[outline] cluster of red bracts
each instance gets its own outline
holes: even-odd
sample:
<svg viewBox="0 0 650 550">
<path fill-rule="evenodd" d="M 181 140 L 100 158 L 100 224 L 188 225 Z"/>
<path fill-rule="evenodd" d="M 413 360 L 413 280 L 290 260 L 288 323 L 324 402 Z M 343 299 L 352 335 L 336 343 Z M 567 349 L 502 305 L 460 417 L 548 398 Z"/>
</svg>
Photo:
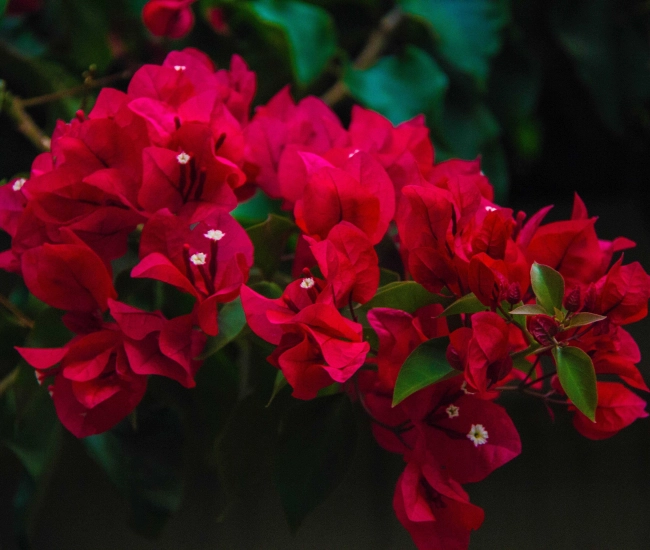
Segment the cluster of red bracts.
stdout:
<svg viewBox="0 0 650 550">
<path fill-rule="evenodd" d="M 640 360 L 638 347 L 622 326 L 646 316 L 650 279 L 638 263 L 611 262 L 616 253 L 634 245 L 626 239 L 600 241 L 579 197 L 570 220 L 541 225 L 549 207 L 530 217 L 494 204 L 492 188 L 475 160 L 434 163 L 434 151 L 422 117 L 394 126 L 378 114 L 355 106 L 348 130 L 325 104 L 311 96 L 295 104 L 286 88 L 248 119 L 256 78 L 236 56 L 229 71 L 217 70 L 201 52 L 187 50 L 170 54 L 162 66 L 144 66 L 134 76 L 126 93 L 103 89 L 92 111 L 56 128 L 51 151 L 36 158 L 29 179 L 16 179 L 0 189 L 0 227 L 12 236 L 12 248 L 0 255 L 0 267 L 22 274 L 29 291 L 50 306 L 65 310 L 64 322 L 77 336 L 63 348 L 18 350 L 50 386 L 60 420 L 77 437 L 106 431 L 131 412 L 143 396 L 149 374 L 169 377 L 191 388 L 206 335 L 216 335 L 218 305 L 240 296 L 248 324 L 256 335 L 276 346 L 268 361 L 281 371 L 298 399 L 311 399 L 336 382 L 371 416 L 375 437 L 386 450 L 402 454 L 407 464 L 393 497 L 396 514 L 421 549 L 467 548 L 470 532 L 482 524 L 483 510 L 471 504 L 461 484 L 478 481 L 520 453 L 520 437 L 504 409 L 493 402 L 505 385 L 523 383 L 534 390 L 543 346 L 570 344 L 588 354 L 597 374 L 618 375 L 620 382 L 599 382 L 595 423 L 576 409 L 574 424 L 585 437 L 606 438 L 645 414 L 645 402 L 627 387 L 648 391 L 636 365 Z M 291 211 L 301 234 L 295 250 L 294 277 L 279 299 L 266 298 L 245 285 L 254 260 L 251 240 L 230 213 L 258 187 Z M 449 324 L 440 304 L 425 305 L 413 313 L 384 307 L 371 308 L 363 320 L 378 336 L 378 350 L 372 350 L 355 312 L 376 295 L 381 276 L 375 244 L 392 238 L 406 266 L 403 275 L 450 302 L 473 293 L 484 310 L 459 315 Z M 141 226 L 139 259 L 130 276 L 160 280 L 195 298 L 193 313 L 172 319 L 121 303 L 113 286 L 112 261 L 127 253 L 127 237 Z M 415 347 L 434 338 L 446 339 L 445 357 L 457 375 L 416 392 L 393 408 L 393 394 L 400 369 Z M 589 326 L 571 326 L 546 313 L 527 316 L 523 324 L 514 322 L 510 309 L 535 302 L 530 273 L 535 262 L 558 271 L 565 283 L 564 317 L 593 313 Z M 554 377 L 551 385 L 573 407 Z"/>
</svg>

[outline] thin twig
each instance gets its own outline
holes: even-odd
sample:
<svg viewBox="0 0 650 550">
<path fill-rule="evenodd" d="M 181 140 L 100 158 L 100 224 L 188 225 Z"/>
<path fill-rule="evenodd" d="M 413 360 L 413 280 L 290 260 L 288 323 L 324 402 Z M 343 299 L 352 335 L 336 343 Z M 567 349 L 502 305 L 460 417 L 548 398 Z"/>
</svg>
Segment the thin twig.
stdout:
<svg viewBox="0 0 650 550">
<path fill-rule="evenodd" d="M 19 325 L 29 329 L 33 328 L 34 324 L 33 320 L 29 318 L 23 313 L 6 297 L 4 295 L 0 295 L 0 304 L 10 312 L 16 319 Z"/>
<path fill-rule="evenodd" d="M 27 108 L 48 103 L 67 97 L 73 96 L 95 88 L 104 87 L 115 82 L 128 79 L 133 75 L 133 71 L 129 69 L 122 71 L 122 72 L 96 79 L 90 76 L 85 79 L 83 84 L 74 87 L 43 95 L 21 100 L 22 106 Z"/>
<path fill-rule="evenodd" d="M 353 67 L 360 70 L 368 68 L 372 66 L 383 50 L 385 48 L 390 36 L 401 21 L 403 17 L 403 13 L 399 6 L 395 6 L 381 19 L 377 28 L 371 33 L 366 44 L 361 52 L 354 62 Z M 340 79 L 320 97 L 326 103 L 331 106 L 335 104 L 347 96 L 349 91 L 342 79 Z"/>
<path fill-rule="evenodd" d="M 19 372 L 19 367 L 16 367 L 6 375 L 0 382 L 0 396 L 4 395 L 6 391 L 15 381 L 18 376 Z"/>
<path fill-rule="evenodd" d="M 36 148 L 41 151 L 49 151 L 51 142 L 50 138 L 41 129 L 34 121 L 30 115 L 25 111 L 23 102 L 19 97 L 15 96 L 6 90 L 4 81 L 0 81 L 0 111 L 5 111 L 9 117 L 13 119 L 19 132 L 29 139 Z"/>
</svg>

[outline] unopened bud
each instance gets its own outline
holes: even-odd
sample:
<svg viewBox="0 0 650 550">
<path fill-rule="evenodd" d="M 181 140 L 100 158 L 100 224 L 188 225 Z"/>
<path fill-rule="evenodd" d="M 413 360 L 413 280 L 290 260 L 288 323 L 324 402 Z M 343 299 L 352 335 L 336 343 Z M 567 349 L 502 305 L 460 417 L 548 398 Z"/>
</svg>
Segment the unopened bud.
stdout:
<svg viewBox="0 0 650 550">
<path fill-rule="evenodd" d="M 510 305 L 518 304 L 521 300 L 521 289 L 519 283 L 514 282 L 509 285 L 506 295 L 506 299 Z"/>
<path fill-rule="evenodd" d="M 594 287 L 591 284 L 588 289 L 584 300 L 583 311 L 588 312 L 594 312 L 596 308 L 596 292 Z"/>
<path fill-rule="evenodd" d="M 569 293 L 566 297 L 564 301 L 564 306 L 568 312 L 574 313 L 580 309 L 581 303 L 581 298 L 580 287 L 575 286 Z"/>
<path fill-rule="evenodd" d="M 459 370 L 464 370 L 462 363 L 461 358 L 457 350 L 450 343 L 447 348 L 446 355 L 447 360 L 452 368 Z"/>
<path fill-rule="evenodd" d="M 555 319 L 546 315 L 534 315 L 527 318 L 527 329 L 537 342 L 543 346 L 552 345 L 554 342 L 554 337 L 559 331 L 559 325 Z"/>
</svg>

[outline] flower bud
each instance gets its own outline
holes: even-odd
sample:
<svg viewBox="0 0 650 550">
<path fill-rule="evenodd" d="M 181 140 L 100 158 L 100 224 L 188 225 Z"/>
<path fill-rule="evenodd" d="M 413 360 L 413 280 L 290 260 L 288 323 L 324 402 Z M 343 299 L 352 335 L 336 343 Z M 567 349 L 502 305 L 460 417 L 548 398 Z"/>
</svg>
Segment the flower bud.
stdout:
<svg viewBox="0 0 650 550">
<path fill-rule="evenodd" d="M 580 288 L 576 286 L 569 293 L 566 297 L 564 301 L 564 306 L 568 312 L 574 313 L 580 309 L 581 297 Z"/>
<path fill-rule="evenodd" d="M 518 282 L 514 282 L 509 285 L 506 295 L 506 299 L 510 305 L 518 304 L 521 300 L 521 290 L 520 286 Z"/>
<path fill-rule="evenodd" d="M 461 358 L 457 350 L 453 347 L 451 343 L 447 346 L 446 356 L 447 360 L 452 368 L 459 370 L 465 370 L 462 363 Z"/>
<path fill-rule="evenodd" d="M 553 338 L 559 331 L 559 325 L 555 319 L 546 315 L 534 315 L 527 318 L 527 328 L 530 333 L 538 343 L 544 346 L 554 344 Z"/>
</svg>

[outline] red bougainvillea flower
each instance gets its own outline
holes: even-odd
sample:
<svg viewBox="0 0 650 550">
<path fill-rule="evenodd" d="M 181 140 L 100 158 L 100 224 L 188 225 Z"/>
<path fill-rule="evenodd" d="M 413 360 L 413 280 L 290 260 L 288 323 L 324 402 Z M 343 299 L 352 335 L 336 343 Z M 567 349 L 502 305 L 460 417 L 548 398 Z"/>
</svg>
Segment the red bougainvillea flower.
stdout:
<svg viewBox="0 0 650 550">
<path fill-rule="evenodd" d="M 377 255 L 366 234 L 350 223 L 343 221 L 332 228 L 325 240 L 319 242 L 309 237 L 305 237 L 310 245 L 310 249 L 334 296 L 335 305 L 339 308 L 346 307 L 350 302 L 365 303 L 375 295 L 379 282 L 380 275 Z"/>
<path fill-rule="evenodd" d="M 213 207 L 201 211 L 201 222 L 192 223 L 192 219 L 173 215 L 166 210 L 162 210 L 151 218 L 143 229 L 140 245 L 141 262 L 132 269 L 131 276 L 138 278 L 153 278 L 167 283 L 197 298 L 197 316 L 200 327 L 209 335 L 216 335 L 218 331 L 217 320 L 217 304 L 234 300 L 240 288 L 248 278 L 249 269 L 253 262 L 253 246 L 247 234 L 228 212 Z"/>
<path fill-rule="evenodd" d="M 435 455 L 427 450 L 423 445 L 418 445 L 415 449 L 404 454 L 407 465 L 397 483 L 393 501 L 394 509 L 398 519 L 409 532 L 419 550 L 465 550 L 469 544 L 470 532 L 479 528 L 484 518 L 484 513 L 481 508 L 469 502 L 469 497 L 459 484 L 449 476 L 447 472 L 438 465 Z"/>
<path fill-rule="evenodd" d="M 489 388 L 506 377 L 512 369 L 512 360 L 509 354 L 510 348 L 510 330 L 508 325 L 498 314 L 491 312 L 479 312 L 472 315 L 472 328 L 459 328 L 450 334 L 450 342 L 447 352 L 447 356 L 452 366 L 463 369 L 468 387 L 482 396 L 489 397 L 495 397 L 494 392 L 488 392 Z"/>
<path fill-rule="evenodd" d="M 258 107 L 250 124 L 245 128 L 246 148 L 246 158 L 255 173 L 255 182 L 272 197 L 284 199 L 287 207 L 292 208 L 294 203 L 300 198 L 300 188 L 288 183 L 298 178 L 298 174 L 305 178 L 305 167 L 298 153 L 305 152 L 323 154 L 332 148 L 347 145 L 348 137 L 335 113 L 320 99 L 308 96 L 295 105 L 292 99 L 288 87 L 285 87 L 265 105 Z M 288 182 L 281 186 L 280 181 Z"/>
<path fill-rule="evenodd" d="M 573 422 L 574 426 L 581 434 L 590 439 L 598 440 L 610 437 L 639 418 L 643 418 L 649 416 L 645 410 L 646 402 L 633 392 L 621 384 L 613 382 L 598 382 L 598 402 L 595 423 L 590 420 L 573 406 L 569 409 L 575 411 Z"/>
<path fill-rule="evenodd" d="M 185 36 L 192 28 L 194 24 L 194 15 L 190 6 L 197 0 L 149 0 L 143 8 L 142 16 L 145 25 L 151 33 L 157 36 L 172 38 L 176 39 Z"/>
<path fill-rule="evenodd" d="M 172 378 L 187 387 L 194 387 L 194 375 L 201 364 L 193 358 L 199 354 L 205 343 L 205 336 L 193 329 L 192 316 L 188 315 L 167 320 L 159 313 L 148 313 L 109 299 L 110 312 L 116 323 L 104 323 L 100 330 L 77 337 L 63 348 L 44 349 L 34 348 L 16 348 L 25 360 L 37 369 L 39 380 L 54 376 L 54 385 L 50 388 L 58 416 L 65 427 L 79 438 L 108 430 L 132 411 L 143 397 L 146 387 L 147 375 L 154 374 Z"/>
<path fill-rule="evenodd" d="M 382 166 L 369 153 L 357 152 L 346 158 L 341 166 L 336 167 L 321 157 L 308 153 L 301 154 L 308 176 L 301 193 L 301 197 L 295 204 L 294 213 L 297 224 L 307 235 L 324 240 L 332 228 L 341 221 L 348 221 L 363 231 L 368 237 L 372 245 L 378 243 L 383 237 L 394 214 L 395 208 L 395 198 L 392 183 Z"/>
<path fill-rule="evenodd" d="M 322 282 L 310 276 L 289 284 L 280 298 L 274 300 L 262 296 L 244 285 L 241 291 L 242 304 L 249 325 L 256 334 L 277 347 L 268 359 L 275 366 L 280 369 L 293 389 L 293 396 L 300 399 L 313 399 L 319 390 L 335 382 L 344 383 L 362 366 L 370 347 L 368 343 L 362 341 L 362 326 L 343 317 L 331 302 L 331 294 L 319 293 L 324 286 Z"/>
</svg>

